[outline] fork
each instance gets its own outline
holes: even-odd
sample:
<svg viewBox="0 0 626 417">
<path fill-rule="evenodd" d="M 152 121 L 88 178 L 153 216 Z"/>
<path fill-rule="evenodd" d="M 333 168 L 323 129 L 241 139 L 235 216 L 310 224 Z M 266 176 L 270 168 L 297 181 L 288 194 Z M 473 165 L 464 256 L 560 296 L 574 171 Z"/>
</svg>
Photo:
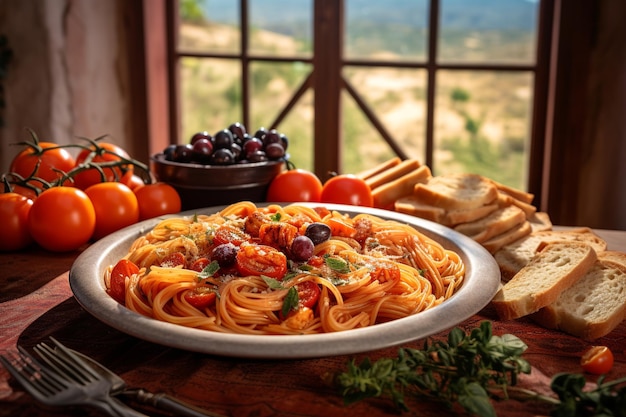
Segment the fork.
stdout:
<svg viewBox="0 0 626 417">
<path fill-rule="evenodd" d="M 101 377 L 82 375 L 82 384 L 68 377 L 71 367 L 67 367 L 62 359 L 55 359 L 46 354 L 43 349 L 36 349 L 42 360 L 50 366 L 44 365 L 22 347 L 18 347 L 18 351 L 9 356 L 0 355 L 0 361 L 11 375 L 36 399 L 44 404 L 52 406 L 90 406 L 98 409 L 113 417 L 148 417 L 127 406 L 118 400 L 109 396 L 110 383 Z"/>
</svg>

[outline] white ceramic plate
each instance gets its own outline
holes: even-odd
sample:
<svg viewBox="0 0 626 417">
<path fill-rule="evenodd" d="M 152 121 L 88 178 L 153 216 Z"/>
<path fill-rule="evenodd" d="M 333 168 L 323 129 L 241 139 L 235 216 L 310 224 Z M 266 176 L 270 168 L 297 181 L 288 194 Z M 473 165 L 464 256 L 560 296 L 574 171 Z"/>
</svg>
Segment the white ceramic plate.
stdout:
<svg viewBox="0 0 626 417">
<path fill-rule="evenodd" d="M 441 225 L 411 216 L 384 210 L 341 205 L 323 204 L 327 208 L 349 214 L 367 213 L 412 225 L 421 232 L 460 254 L 466 266 L 466 276 L 462 285 L 455 295 L 438 306 L 412 316 L 365 328 L 333 333 L 310 335 L 254 335 L 226 334 L 185 327 L 145 317 L 123 307 L 106 294 L 103 279 L 103 272 L 107 266 L 113 264 L 126 253 L 131 243 L 142 234 L 146 233 L 158 223 L 159 219 L 146 220 L 114 233 L 93 244 L 79 256 L 71 268 L 69 276 L 71 288 L 78 302 L 97 319 L 121 331 L 144 340 L 181 349 L 225 356 L 276 359 L 321 357 L 364 352 L 404 344 L 451 328 L 478 312 L 488 304 L 497 291 L 500 280 L 500 273 L 493 257 L 481 246 L 469 238 Z M 224 207 L 213 207 L 186 212 L 176 216 L 198 213 L 215 213 Z"/>
</svg>

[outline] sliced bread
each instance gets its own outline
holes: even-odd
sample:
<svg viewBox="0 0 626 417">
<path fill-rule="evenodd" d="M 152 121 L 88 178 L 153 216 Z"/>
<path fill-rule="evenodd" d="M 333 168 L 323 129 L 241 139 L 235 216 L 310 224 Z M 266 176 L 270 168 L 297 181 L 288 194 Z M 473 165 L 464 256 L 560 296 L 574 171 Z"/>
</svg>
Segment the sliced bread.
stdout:
<svg viewBox="0 0 626 417">
<path fill-rule="evenodd" d="M 590 228 L 583 227 L 564 231 L 558 231 L 552 230 L 535 232 L 513 242 L 506 244 L 494 253 L 494 257 L 500 268 L 503 280 L 508 281 L 525 266 L 536 253 L 537 249 L 542 242 L 567 241 L 577 241 L 586 243 L 592 246 L 596 252 L 600 253 L 606 249 L 606 242 L 592 231 Z"/>
<path fill-rule="evenodd" d="M 528 204 L 531 204 L 535 196 L 532 193 L 526 192 L 498 182 L 492 179 L 491 180 L 494 184 L 498 190 L 510 196 L 515 199 Z"/>
<path fill-rule="evenodd" d="M 626 266 L 599 257 L 590 270 L 576 283 L 562 292 L 555 301 L 532 315 L 532 319 L 545 327 L 553 329 L 559 329 L 569 334 L 588 340 L 593 340 L 608 334 L 626 318 Z"/>
<path fill-rule="evenodd" d="M 394 208 L 395 202 L 400 198 L 404 196 L 411 195 L 414 188 L 417 183 L 426 183 L 432 176 L 430 167 L 423 165 L 418 168 L 403 175 L 394 180 L 383 184 L 373 189 L 372 192 L 374 207 L 387 209 Z"/>
<path fill-rule="evenodd" d="M 536 212 L 535 214 L 528 218 L 532 228 L 533 233 L 541 231 L 548 231 L 552 230 L 553 225 L 549 216 L 547 212 Z"/>
<path fill-rule="evenodd" d="M 490 204 L 473 209 L 461 210 L 446 210 L 440 207 L 437 207 L 419 200 L 414 194 L 398 198 L 394 204 L 394 209 L 399 212 L 412 215 L 439 223 L 446 226 L 451 227 L 461 223 L 474 221 L 484 217 L 498 209 L 497 204 Z"/>
<path fill-rule="evenodd" d="M 454 227 L 455 230 L 467 236 L 480 243 L 484 242 L 495 236 L 502 234 L 525 221 L 526 217 L 525 213 L 516 206 L 513 205 L 501 208 L 480 219 L 470 222 L 460 224 Z"/>
<path fill-rule="evenodd" d="M 590 245 L 579 242 L 554 242 L 547 245 L 523 268 L 510 281 L 503 285 L 492 301 L 498 315 L 502 319 L 507 320 L 517 318 L 531 314 L 556 301 L 561 292 L 570 287 L 585 275 L 597 259 L 596 253 Z"/>
<path fill-rule="evenodd" d="M 513 227 L 505 232 L 491 238 L 486 241 L 482 242 L 482 246 L 486 249 L 492 254 L 496 253 L 498 250 L 504 246 L 523 238 L 528 235 L 532 232 L 532 228 L 529 221 L 525 221 L 520 224 Z"/>
<path fill-rule="evenodd" d="M 437 176 L 432 177 L 428 182 L 424 184 L 420 183 L 415 186 L 414 194 L 419 200 L 431 205 L 439 207 L 448 210 L 474 209 L 494 202 L 498 196 L 498 192 L 496 186 L 488 179 L 482 176 L 475 174 L 462 173 Z"/>
</svg>

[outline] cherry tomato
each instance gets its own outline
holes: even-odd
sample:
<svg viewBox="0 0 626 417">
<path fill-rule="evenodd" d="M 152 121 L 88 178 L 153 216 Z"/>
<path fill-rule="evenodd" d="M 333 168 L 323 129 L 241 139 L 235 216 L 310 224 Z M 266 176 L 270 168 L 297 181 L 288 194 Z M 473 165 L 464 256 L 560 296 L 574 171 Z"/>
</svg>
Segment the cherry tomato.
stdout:
<svg viewBox="0 0 626 417">
<path fill-rule="evenodd" d="M 28 219 L 29 213 L 33 204 L 32 200 L 22 195 L 15 193 L 4 193 L 0 195 L 0 234 L 0 251 L 11 251 L 23 249 L 31 243 L 32 239 L 28 227 Z"/>
<path fill-rule="evenodd" d="M 167 214 L 173 214 L 181 211 L 181 200 L 177 191 L 170 185 L 163 183 L 154 183 L 137 188 L 135 192 L 139 205 L 139 219 L 143 220 Z"/>
<path fill-rule="evenodd" d="M 282 279 L 287 271 L 287 258 L 283 253 L 271 247 L 263 245 L 252 245 L 242 245 L 237 253 L 236 260 L 236 265 L 238 273 L 242 276 L 249 276 L 251 275 L 258 276 L 262 275 L 277 279 Z"/>
<path fill-rule="evenodd" d="M 312 308 L 317 302 L 321 294 L 321 290 L 318 284 L 312 281 L 304 281 L 304 282 L 297 284 L 296 287 L 298 294 L 298 303 L 300 307 L 305 307 Z"/>
<path fill-rule="evenodd" d="M 73 187 L 60 186 L 47 189 L 34 201 L 29 214 L 28 222 L 29 230 L 33 238 L 39 245 L 48 250 L 58 252 L 70 251 L 78 248 L 89 241 L 95 229 L 96 217 L 94 207 L 89 198 L 83 191 Z"/>
<path fill-rule="evenodd" d="M 127 170 L 123 175 L 120 182 L 128 186 L 132 190 L 134 191 L 140 187 L 145 185 L 145 184 L 141 177 L 133 173 L 133 170 Z"/>
<path fill-rule="evenodd" d="M 193 262 L 189 268 L 190 269 L 197 272 L 201 272 L 210 264 L 210 260 L 205 257 L 201 257 L 203 258 L 199 258 Z"/>
<path fill-rule="evenodd" d="M 319 202 L 322 190 L 322 184 L 318 177 L 313 173 L 302 169 L 294 169 L 280 172 L 271 182 L 265 199 L 270 202 L 296 202 L 300 201 L 309 202 Z"/>
<path fill-rule="evenodd" d="M 321 202 L 354 205 L 368 207 L 373 207 L 373 199 L 371 190 L 365 181 L 351 174 L 345 174 L 332 177 L 324 184 L 321 195 Z"/>
<path fill-rule="evenodd" d="M 173 268 L 181 266 L 184 267 L 186 266 L 186 260 L 184 254 L 181 252 L 173 252 L 168 255 L 160 261 L 160 266 L 167 268 Z"/>
<path fill-rule="evenodd" d="M 212 288 L 199 286 L 193 290 L 186 292 L 184 296 L 185 300 L 194 307 L 200 310 L 207 308 L 209 306 L 214 304 L 216 299 L 216 293 Z"/>
<path fill-rule="evenodd" d="M 93 238 L 97 240 L 115 231 L 138 222 L 139 218 L 139 208 L 137 198 L 131 189 L 122 183 L 114 182 L 105 182 L 93 185 L 85 190 L 94 207 L 96 215 L 96 223 Z"/>
<path fill-rule="evenodd" d="M 236 227 L 228 225 L 220 225 L 216 230 L 213 239 L 213 243 L 216 247 L 222 244 L 231 243 L 235 245 L 235 246 L 239 246 L 243 243 L 251 240 L 250 236 L 242 230 Z"/>
<path fill-rule="evenodd" d="M 97 183 L 108 181 L 119 181 L 123 176 L 127 169 L 132 169 L 127 166 L 118 166 L 114 167 L 102 168 L 105 176 L 104 181 L 101 174 L 95 167 L 77 173 L 74 177 L 74 182 L 75 186 L 83 190 Z M 98 147 L 103 150 L 92 157 L 91 162 L 99 163 L 103 163 L 120 161 L 122 158 L 129 159 L 129 154 L 122 148 L 110 143 L 98 143 Z M 85 163 L 95 149 L 92 146 L 91 150 L 87 149 L 82 150 L 78 155 L 76 159 L 76 166 Z"/>
<path fill-rule="evenodd" d="M 14 193 L 16 193 L 24 196 L 34 201 L 37 197 L 37 192 L 31 188 L 22 185 L 12 184 L 11 186 L 13 194 Z"/>
<path fill-rule="evenodd" d="M 50 142 L 39 142 L 39 146 L 44 150 L 38 156 L 35 149 L 31 147 L 25 149 L 15 156 L 10 165 L 10 171 L 16 173 L 25 178 L 29 177 L 32 174 L 48 182 L 54 181 L 62 177 L 63 174 L 54 170 L 58 170 L 65 173 L 74 168 L 75 160 L 67 149 L 61 148 L 51 149 L 59 146 L 58 144 Z"/>
<path fill-rule="evenodd" d="M 113 267 L 110 278 L 110 283 L 108 292 L 110 296 L 120 303 L 125 305 L 125 288 L 126 290 L 125 282 L 126 278 L 138 273 L 140 269 L 134 263 L 126 259 L 122 259 Z"/>
<path fill-rule="evenodd" d="M 608 373 L 612 368 L 614 361 L 613 355 L 610 349 L 605 346 L 593 346 L 585 352 L 581 358 L 581 365 L 584 371 L 588 373 L 599 375 Z"/>
</svg>

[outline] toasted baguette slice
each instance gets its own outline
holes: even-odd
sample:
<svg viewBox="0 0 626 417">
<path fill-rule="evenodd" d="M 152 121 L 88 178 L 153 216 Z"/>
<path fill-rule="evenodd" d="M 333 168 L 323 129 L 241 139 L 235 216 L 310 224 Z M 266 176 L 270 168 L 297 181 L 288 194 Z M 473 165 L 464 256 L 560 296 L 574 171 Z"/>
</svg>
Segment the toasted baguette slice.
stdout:
<svg viewBox="0 0 626 417">
<path fill-rule="evenodd" d="M 500 268 L 503 280 L 506 281 L 510 279 L 527 264 L 536 253 L 537 249 L 542 242 L 567 241 L 577 241 L 584 242 L 591 245 L 598 254 L 606 249 L 606 242 L 594 233 L 590 228 L 584 227 L 563 231 L 558 231 L 552 230 L 532 233 L 527 236 L 506 245 L 493 254 Z"/>
<path fill-rule="evenodd" d="M 529 221 L 525 221 L 518 225 L 499 235 L 495 236 L 484 242 L 482 242 L 482 246 L 486 249 L 492 254 L 496 253 L 499 249 L 506 245 L 516 241 L 530 234 L 532 230 Z"/>
<path fill-rule="evenodd" d="M 528 218 L 532 217 L 537 211 L 536 207 L 530 204 L 520 200 L 516 199 L 505 193 L 499 190 L 497 199 L 499 207 L 504 207 L 512 205 L 516 206 L 524 211 L 527 217 Z"/>
<path fill-rule="evenodd" d="M 364 180 L 370 188 L 374 189 L 384 184 L 392 181 L 400 177 L 416 170 L 420 167 L 420 163 L 414 159 L 408 159 L 410 160 L 405 160 L 390 168 L 368 178 Z"/>
<path fill-rule="evenodd" d="M 495 201 L 498 195 L 498 191 L 493 183 L 485 177 L 475 174 L 449 174 L 451 175 L 434 176 L 425 184 L 417 184 L 414 190 L 414 194 L 420 200 L 428 204 L 450 210 L 459 210 L 474 209 L 491 203 Z"/>
<path fill-rule="evenodd" d="M 564 290 L 572 286 L 585 275 L 597 259 L 597 255 L 591 246 L 580 242 L 556 242 L 546 245 L 523 269 L 504 285 L 491 301 L 500 319 L 509 320 L 529 315 L 554 302 Z"/>
<path fill-rule="evenodd" d="M 520 190 L 503 184 L 491 179 L 494 184 L 498 190 L 512 197 L 517 200 L 518 200 L 527 204 L 531 204 L 535 196 L 531 193 Z"/>
<path fill-rule="evenodd" d="M 546 212 L 537 212 L 532 216 L 528 218 L 531 225 L 533 233 L 541 231 L 548 231 L 552 230 L 552 224 L 551 220 L 549 216 Z"/>
<path fill-rule="evenodd" d="M 463 210 L 448 210 L 425 203 L 421 201 L 414 195 L 409 195 L 397 199 L 394 204 L 394 208 L 396 211 L 433 221 L 449 227 L 451 227 L 461 223 L 474 221 L 484 217 L 498 209 L 496 204 L 485 205 L 475 209 Z"/>
<path fill-rule="evenodd" d="M 569 334 L 588 340 L 593 340 L 608 334 L 626 318 L 626 266 L 615 263 L 609 260 L 603 260 L 599 258 L 588 272 L 576 283 L 561 293 L 556 301 L 534 313 L 531 318 L 544 327 L 561 330 Z"/>
<path fill-rule="evenodd" d="M 398 157 L 394 157 L 379 164 L 374 167 L 356 174 L 357 177 L 365 180 L 379 174 L 396 166 L 401 163 L 401 159 Z"/>
<path fill-rule="evenodd" d="M 626 269 L 626 253 L 617 251 L 613 251 L 607 250 L 608 251 L 598 252 L 598 258 L 603 261 L 610 261 L 617 264 L 622 265 Z"/>
<path fill-rule="evenodd" d="M 493 237 L 501 234 L 524 222 L 526 219 L 525 213 L 518 207 L 512 205 L 507 207 L 501 208 L 493 212 L 487 216 L 475 221 L 459 224 L 454 229 L 480 243 L 484 242 Z"/>
<path fill-rule="evenodd" d="M 415 170 L 403 175 L 396 179 L 381 185 L 373 189 L 372 192 L 374 207 L 381 208 L 393 208 L 395 201 L 401 197 L 411 194 L 414 187 L 417 183 L 422 183 L 427 182 L 432 177 L 430 167 L 423 165 Z"/>
</svg>

